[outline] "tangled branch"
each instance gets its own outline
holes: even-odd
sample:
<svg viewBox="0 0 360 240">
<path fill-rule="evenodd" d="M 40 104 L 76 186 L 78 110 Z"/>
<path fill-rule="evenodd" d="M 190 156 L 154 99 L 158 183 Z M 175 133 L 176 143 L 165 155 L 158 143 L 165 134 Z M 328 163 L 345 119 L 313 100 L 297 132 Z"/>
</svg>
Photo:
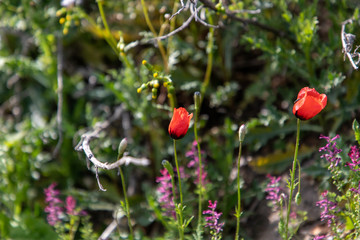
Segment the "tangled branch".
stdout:
<svg viewBox="0 0 360 240">
<path fill-rule="evenodd" d="M 341 34 L 342 47 L 343 47 L 342 51 L 344 54 L 344 61 L 346 55 L 347 57 L 351 63 L 353 68 L 356 70 L 359 68 L 360 58 L 360 54 L 358 51 L 358 50 L 360 47 L 360 46 L 356 46 L 355 50 L 351 53 L 356 36 L 352 34 L 348 33 L 345 32 L 345 25 L 353 22 L 353 19 L 348 19 L 342 23 Z M 357 58 L 357 60 L 356 61 L 353 59 Z"/>
<path fill-rule="evenodd" d="M 149 165 L 149 160 L 145 158 L 136 158 L 129 156 L 124 156 L 119 159 L 115 162 L 111 163 L 105 162 L 105 163 L 98 160 L 94 155 L 90 147 L 90 141 L 95 138 L 98 138 L 100 133 L 101 132 L 106 129 L 115 121 L 119 119 L 123 111 L 122 105 L 115 109 L 113 116 L 107 120 L 103 122 L 96 124 L 93 131 L 85 133 L 81 137 L 80 141 L 75 148 L 76 151 L 84 151 L 86 157 L 87 165 L 90 170 L 90 162 L 94 164 L 97 182 L 100 190 L 105 191 L 107 190 L 101 185 L 99 178 L 98 172 L 98 168 L 101 168 L 107 170 L 118 168 L 122 165 L 127 165 L 131 163 L 137 165 L 141 166 L 145 166 Z"/>
</svg>

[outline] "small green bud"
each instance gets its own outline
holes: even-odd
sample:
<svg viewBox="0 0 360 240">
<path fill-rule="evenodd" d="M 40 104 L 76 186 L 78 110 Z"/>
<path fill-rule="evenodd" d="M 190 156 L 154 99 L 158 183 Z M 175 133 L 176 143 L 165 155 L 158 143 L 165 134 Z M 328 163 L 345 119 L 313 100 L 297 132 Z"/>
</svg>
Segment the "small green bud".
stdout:
<svg viewBox="0 0 360 240">
<path fill-rule="evenodd" d="M 168 93 L 170 94 L 174 94 L 175 90 L 174 86 L 170 85 L 172 86 L 168 86 Z"/>
<path fill-rule="evenodd" d="M 246 125 L 244 124 L 242 124 L 239 129 L 239 141 L 242 142 L 243 142 L 245 137 L 247 129 L 246 131 Z"/>
<path fill-rule="evenodd" d="M 163 160 L 162 163 L 162 165 L 166 168 L 169 173 L 171 177 L 174 177 L 174 174 L 173 167 L 169 161 L 165 160 Z"/>
<path fill-rule="evenodd" d="M 152 99 L 156 99 L 157 95 L 157 88 L 152 88 Z"/>
<path fill-rule="evenodd" d="M 118 150 L 118 159 L 120 159 L 123 155 L 127 146 L 128 143 L 126 138 L 123 138 L 119 145 Z"/>
<path fill-rule="evenodd" d="M 153 83 L 153 87 L 155 88 L 159 88 L 160 86 L 160 85 L 158 80 L 154 80 Z"/>
<path fill-rule="evenodd" d="M 145 60 L 143 60 L 142 63 L 149 71 L 152 71 L 153 70 L 153 66 L 150 64 Z"/>
<path fill-rule="evenodd" d="M 197 92 L 194 93 L 194 97 L 195 111 L 198 112 L 200 108 L 201 98 L 201 93 L 197 91 Z"/>
<path fill-rule="evenodd" d="M 301 198 L 300 192 L 297 192 L 296 196 L 295 197 L 295 203 L 298 205 L 300 205 L 302 199 Z"/>
</svg>

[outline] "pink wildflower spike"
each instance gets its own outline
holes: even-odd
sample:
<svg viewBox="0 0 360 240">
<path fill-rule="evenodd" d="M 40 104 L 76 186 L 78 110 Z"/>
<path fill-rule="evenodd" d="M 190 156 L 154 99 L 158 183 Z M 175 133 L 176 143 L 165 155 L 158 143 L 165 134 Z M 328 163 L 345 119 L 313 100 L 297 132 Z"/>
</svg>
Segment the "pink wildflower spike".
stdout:
<svg viewBox="0 0 360 240">
<path fill-rule="evenodd" d="M 64 213 L 62 206 L 61 208 L 62 201 L 57 197 L 60 193 L 60 191 L 55 189 L 57 183 L 52 183 L 49 187 L 44 189 L 45 196 L 45 200 L 48 205 L 46 206 L 44 212 L 48 213 L 47 220 L 50 225 L 53 226 L 57 223 L 60 222 L 60 218 Z"/>
<path fill-rule="evenodd" d="M 160 204 L 161 207 L 165 210 L 165 214 L 168 216 L 176 217 L 176 214 L 174 210 L 174 205 L 172 193 L 172 188 L 171 177 L 167 170 L 165 168 L 160 170 L 160 172 L 162 176 L 156 178 L 156 182 L 157 182 L 161 185 L 157 187 L 157 191 L 159 195 L 159 199 L 158 200 Z"/>
<path fill-rule="evenodd" d="M 217 201 L 213 201 L 215 202 L 213 204 L 211 200 L 209 200 L 209 204 L 208 206 L 209 210 L 207 210 L 203 211 L 203 214 L 207 214 L 211 216 L 209 216 L 205 217 L 206 224 L 205 227 L 209 227 L 211 230 L 215 230 L 215 233 L 219 235 L 222 230 L 222 228 L 224 224 L 219 222 L 219 219 L 222 214 L 221 212 L 219 213 L 215 211 L 217 205 Z"/>
<path fill-rule="evenodd" d="M 316 204 L 316 206 L 318 206 L 324 210 L 321 213 L 321 221 L 327 221 L 329 228 L 335 219 L 335 215 L 332 213 L 335 209 L 337 206 L 338 205 L 334 202 L 327 199 L 327 197 L 328 191 L 324 191 L 321 195 L 322 196 L 322 200 L 318 201 Z"/>
</svg>

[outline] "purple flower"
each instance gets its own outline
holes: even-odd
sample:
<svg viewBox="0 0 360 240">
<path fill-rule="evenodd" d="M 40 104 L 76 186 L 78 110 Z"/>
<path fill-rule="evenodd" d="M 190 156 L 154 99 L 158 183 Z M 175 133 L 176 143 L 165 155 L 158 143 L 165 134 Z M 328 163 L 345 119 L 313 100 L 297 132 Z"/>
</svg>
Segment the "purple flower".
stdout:
<svg viewBox="0 0 360 240">
<path fill-rule="evenodd" d="M 265 190 L 268 194 L 266 197 L 267 200 L 271 200 L 272 205 L 275 207 L 277 207 L 281 199 L 284 195 L 285 194 L 280 194 L 281 190 L 282 190 L 279 185 L 280 185 L 279 182 L 281 181 L 281 177 L 279 176 L 280 177 L 271 176 L 269 173 L 267 176 L 270 180 L 270 181 L 267 185 L 266 189 Z"/>
<path fill-rule="evenodd" d="M 57 223 L 60 222 L 60 218 L 64 213 L 63 209 L 61 206 L 62 202 L 58 197 L 59 193 L 60 195 L 60 190 L 55 190 L 56 183 L 52 183 L 49 187 L 44 189 L 45 196 L 45 200 L 48 205 L 45 208 L 45 212 L 47 212 L 48 213 L 47 220 L 50 225 L 53 226 Z"/>
<path fill-rule="evenodd" d="M 160 206 L 164 209 L 167 216 L 171 216 L 175 218 L 176 214 L 174 210 L 175 206 L 173 201 L 172 188 L 171 177 L 167 170 L 168 169 L 163 168 L 165 169 L 160 170 L 160 172 L 162 176 L 157 177 L 156 180 L 160 185 L 159 187 L 158 185 L 157 191 L 159 194 L 159 200 Z M 182 175 L 181 171 L 180 170 L 180 175 Z"/>
<path fill-rule="evenodd" d="M 215 211 L 215 209 L 217 205 L 217 201 L 213 201 L 215 202 L 213 204 L 211 200 L 209 200 L 209 207 L 208 205 L 209 210 L 207 210 L 203 211 L 204 216 L 206 214 L 211 215 L 206 217 L 205 218 L 206 223 L 205 227 L 209 227 L 211 230 L 215 230 L 215 231 L 214 235 L 218 236 L 221 231 L 224 224 L 219 222 L 219 219 L 222 214 L 221 212 L 219 213 Z"/>
<path fill-rule="evenodd" d="M 330 164 L 330 168 L 334 166 L 337 166 L 341 159 L 342 158 L 336 156 L 343 150 L 337 148 L 336 146 L 336 142 L 335 140 L 339 138 L 339 135 L 334 136 L 336 137 L 331 138 L 326 136 L 320 135 L 319 139 L 325 139 L 328 143 L 323 147 L 319 148 L 319 152 L 321 152 L 323 151 L 328 152 L 322 155 L 321 154 L 321 158 L 325 158 Z"/>
<path fill-rule="evenodd" d="M 326 235 L 318 235 L 320 236 L 316 236 L 313 240 L 320 240 L 325 239 Z"/>
<path fill-rule="evenodd" d="M 359 166 L 360 162 L 360 156 L 359 149 L 355 146 L 351 146 L 350 151 L 348 154 L 349 158 L 350 156 L 351 163 L 348 162 L 344 165 L 351 167 L 349 168 L 353 171 L 358 171 L 360 170 L 358 166 Z"/>
<path fill-rule="evenodd" d="M 195 185 L 199 184 L 200 172 L 199 162 L 199 158 L 197 148 L 197 142 L 195 141 L 193 141 L 192 147 L 190 151 L 186 152 L 185 156 L 190 158 L 192 159 L 187 165 L 188 168 L 196 168 L 195 172 L 195 176 L 199 176 L 194 181 Z M 202 172 L 202 176 L 201 180 L 202 186 L 206 185 L 208 182 L 207 177 L 208 173 L 205 169 L 206 160 L 202 158 L 202 166 L 201 168 Z M 201 150 L 201 154 L 204 154 L 203 150 L 202 152 Z"/>
<path fill-rule="evenodd" d="M 66 204 L 65 206 L 67 214 L 72 215 L 77 215 L 77 212 L 75 210 L 76 205 L 76 201 L 72 196 L 68 196 L 66 199 Z"/>
<path fill-rule="evenodd" d="M 316 206 L 318 206 L 324 210 L 321 213 L 321 221 L 327 221 L 329 228 L 335 219 L 334 211 L 337 206 L 338 205 L 334 202 L 327 199 L 328 191 L 324 191 L 321 195 L 322 196 L 322 200 L 318 201 L 316 204 Z"/>
<path fill-rule="evenodd" d="M 352 187 L 351 189 L 350 187 L 350 191 L 351 191 L 357 194 L 360 194 L 360 182 L 359 180 L 358 187 L 357 189 Z"/>
</svg>

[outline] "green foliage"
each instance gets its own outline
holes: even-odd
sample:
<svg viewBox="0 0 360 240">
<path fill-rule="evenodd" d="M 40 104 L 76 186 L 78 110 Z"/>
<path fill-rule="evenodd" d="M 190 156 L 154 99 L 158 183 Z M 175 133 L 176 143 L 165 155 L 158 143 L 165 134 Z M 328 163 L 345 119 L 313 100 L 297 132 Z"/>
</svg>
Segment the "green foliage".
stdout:
<svg viewBox="0 0 360 240">
<path fill-rule="evenodd" d="M 291 146 L 296 128 L 291 109 L 299 89 L 305 86 L 314 87 L 328 95 L 328 105 L 320 115 L 302 126 L 302 140 L 298 159 L 309 159 L 314 150 L 319 133 L 332 134 L 341 130 L 346 141 L 352 133 L 349 127 L 352 122 L 356 141 L 360 142 L 359 124 L 354 118 L 358 112 L 360 93 L 359 72 L 350 72 L 351 64 L 343 58 L 340 34 L 342 21 L 354 17 L 347 31 L 356 35 L 359 24 L 359 4 L 355 1 L 308 1 L 304 0 L 242 1 L 215 1 L 213 10 L 205 5 L 199 14 L 205 22 L 226 27 L 211 30 L 195 20 L 188 27 L 165 40 L 149 40 L 154 37 L 164 35 L 182 25 L 190 15 L 186 8 L 171 20 L 164 16 L 178 10 L 180 1 L 130 1 L 91 1 L 78 5 L 60 6 L 59 1 L 3 0 L 0 4 L 0 197 L 0 238 L 29 238 L 56 239 L 56 233 L 45 221 L 43 189 L 53 182 L 58 182 L 61 189 L 76 193 L 83 208 L 91 209 L 92 216 L 79 222 L 81 228 L 75 239 L 93 239 L 105 229 L 105 223 L 112 220 L 111 213 L 122 200 L 121 184 L 115 171 L 100 171 L 100 179 L 109 191 L 105 193 L 98 193 L 93 166 L 88 171 L 83 153 L 77 155 L 74 149 L 81 136 L 112 116 L 115 108 L 122 105 L 124 114 L 99 135 L 99 140 L 93 139 L 90 146 L 98 159 L 109 162 L 115 161 L 119 139 L 128 138 L 128 155 L 148 158 L 152 162 L 149 167 L 124 166 L 125 179 L 129 186 L 130 202 L 136 235 L 151 239 L 147 234 L 152 234 L 155 239 L 172 239 L 177 237 L 175 221 L 163 217 L 155 190 L 155 177 L 159 175 L 163 159 L 169 159 L 165 167 L 171 172 L 172 145 L 167 133 L 167 127 L 173 107 L 184 106 L 190 111 L 194 110 L 193 93 L 201 90 L 199 122 L 199 140 L 208 157 L 209 183 L 204 190 L 204 200 L 217 198 L 227 224 L 223 233 L 224 239 L 230 238 L 234 229 L 233 212 L 236 201 L 236 185 L 232 176 L 238 147 L 237 126 L 247 122 L 248 131 L 244 143 L 245 159 L 252 157 L 254 162 L 245 165 L 257 181 L 261 182 L 263 173 L 286 171 L 290 164 Z M 184 183 L 186 226 L 195 230 L 196 214 L 196 186 L 189 180 Z M 244 198 L 244 217 L 253 199 L 264 197 L 263 189 L 242 179 L 242 190 Z M 178 144 L 180 164 L 186 166 L 184 154 L 193 141 L 190 125 L 189 133 Z M 304 172 L 316 178 L 329 178 L 322 164 L 313 164 Z M 149 228 L 160 229 L 165 226 L 166 232 L 150 232 Z M 236 12 L 233 16 L 227 15 L 227 10 Z M 143 21 L 145 12 L 151 21 Z M 258 167 L 259 159 L 266 163 Z M 243 237 L 252 232 L 244 230 Z"/>
</svg>

